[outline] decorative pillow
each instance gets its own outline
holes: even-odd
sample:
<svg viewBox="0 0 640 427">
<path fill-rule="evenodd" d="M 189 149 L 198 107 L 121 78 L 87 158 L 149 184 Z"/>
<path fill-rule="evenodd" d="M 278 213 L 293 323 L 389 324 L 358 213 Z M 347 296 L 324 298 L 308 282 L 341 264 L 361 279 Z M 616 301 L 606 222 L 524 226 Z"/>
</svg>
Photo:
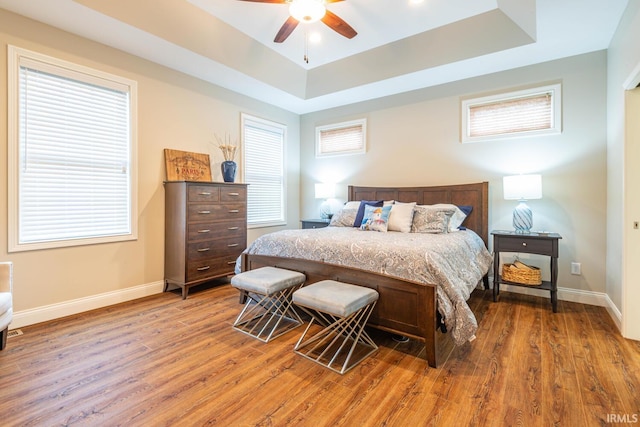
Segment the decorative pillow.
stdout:
<svg viewBox="0 0 640 427">
<path fill-rule="evenodd" d="M 360 228 L 363 230 L 372 231 L 387 232 L 389 218 L 392 207 L 391 205 L 382 207 L 376 206 L 366 205 L 363 220 Z"/>
<path fill-rule="evenodd" d="M 466 222 L 466 217 L 468 217 L 472 211 L 473 210 L 473 206 L 465 205 L 461 205 L 457 207 L 466 215 L 465 220 Z M 461 230 L 466 230 L 466 228 L 464 225 L 464 220 L 463 223 L 457 228 Z"/>
<path fill-rule="evenodd" d="M 457 231 L 464 221 L 467 215 L 457 206 L 452 204 L 436 204 L 431 206 L 438 208 L 445 208 L 454 209 L 454 213 L 451 218 L 449 224 L 449 232 Z"/>
<path fill-rule="evenodd" d="M 383 201 L 381 200 L 375 201 L 371 201 L 361 200 L 360 205 L 357 213 L 355 219 L 353 226 L 356 227 L 360 227 L 362 223 L 363 217 L 364 216 L 365 206 L 370 205 L 368 206 L 382 207 L 383 205 Z"/>
<path fill-rule="evenodd" d="M 408 203 L 396 202 L 392 206 L 389 218 L 388 229 L 390 231 L 397 231 L 405 233 L 409 233 L 411 230 L 414 208 L 417 202 Z"/>
<path fill-rule="evenodd" d="M 357 213 L 357 209 L 351 209 L 343 208 L 332 216 L 329 226 L 340 227 L 353 227 L 355 219 Z"/>
<path fill-rule="evenodd" d="M 473 208 L 473 206 L 463 205 L 459 205 L 458 208 L 463 211 L 463 212 L 467 217 L 472 212 Z"/>
<path fill-rule="evenodd" d="M 450 220 L 456 210 L 452 208 L 439 207 L 424 205 L 419 205 L 414 207 L 414 214 L 411 231 L 415 233 L 448 233 L 450 228 L 449 225 Z"/>
<path fill-rule="evenodd" d="M 356 211 L 359 207 L 361 202 L 359 201 L 349 201 L 344 203 L 343 209 L 356 209 Z"/>
</svg>

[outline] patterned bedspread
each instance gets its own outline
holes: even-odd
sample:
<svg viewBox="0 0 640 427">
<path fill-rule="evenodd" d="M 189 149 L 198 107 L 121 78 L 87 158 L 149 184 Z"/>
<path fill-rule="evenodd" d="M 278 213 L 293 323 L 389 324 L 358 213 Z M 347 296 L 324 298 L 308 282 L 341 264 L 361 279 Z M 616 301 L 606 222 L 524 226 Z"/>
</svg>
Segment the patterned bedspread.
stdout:
<svg viewBox="0 0 640 427">
<path fill-rule="evenodd" d="M 264 235 L 253 242 L 246 251 L 251 254 L 307 259 L 371 271 L 409 280 L 437 285 L 438 308 L 456 344 L 460 345 L 472 338 L 477 330 L 477 320 L 466 302 L 475 287 L 491 266 L 492 258 L 480 237 L 472 231 L 468 230 L 442 234 L 432 234 L 364 231 L 350 227 L 327 227 L 319 229 L 307 229 L 285 230 Z"/>
</svg>

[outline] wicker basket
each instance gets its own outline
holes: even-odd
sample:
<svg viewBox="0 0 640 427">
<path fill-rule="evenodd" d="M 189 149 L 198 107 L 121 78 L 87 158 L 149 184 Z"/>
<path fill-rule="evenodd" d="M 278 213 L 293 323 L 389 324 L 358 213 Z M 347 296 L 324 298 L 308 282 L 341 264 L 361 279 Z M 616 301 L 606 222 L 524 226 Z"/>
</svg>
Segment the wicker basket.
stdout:
<svg viewBox="0 0 640 427">
<path fill-rule="evenodd" d="M 512 264 L 503 264 L 502 279 L 506 281 L 533 286 L 542 284 L 540 269 L 536 267 L 527 265 L 519 261 L 516 261 Z"/>
</svg>

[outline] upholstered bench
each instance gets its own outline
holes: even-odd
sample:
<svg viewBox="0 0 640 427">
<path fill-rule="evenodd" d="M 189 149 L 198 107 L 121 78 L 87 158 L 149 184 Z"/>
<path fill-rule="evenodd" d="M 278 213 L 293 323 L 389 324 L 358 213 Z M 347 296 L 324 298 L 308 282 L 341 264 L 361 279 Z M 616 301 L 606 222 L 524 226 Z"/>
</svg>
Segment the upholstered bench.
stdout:
<svg viewBox="0 0 640 427">
<path fill-rule="evenodd" d="M 272 267 L 264 267 L 253 270 L 247 271 L 231 277 L 231 285 L 246 294 L 246 302 L 241 312 L 234 323 L 233 328 L 256 338 L 262 341 L 267 342 L 301 325 L 303 321 L 292 305 L 291 294 L 305 283 L 306 277 L 303 273 Z"/>
<path fill-rule="evenodd" d="M 371 354 L 377 350 L 377 346 L 364 329 L 366 323 L 378 299 L 378 292 L 372 289 L 331 280 L 324 280 L 299 289 L 293 293 L 293 303 L 307 312 L 311 317 L 311 321 L 293 349 L 296 353 L 316 362 L 336 372 L 343 374 L 355 366 Z M 312 326 L 316 322 L 325 328 L 306 338 Z"/>
</svg>

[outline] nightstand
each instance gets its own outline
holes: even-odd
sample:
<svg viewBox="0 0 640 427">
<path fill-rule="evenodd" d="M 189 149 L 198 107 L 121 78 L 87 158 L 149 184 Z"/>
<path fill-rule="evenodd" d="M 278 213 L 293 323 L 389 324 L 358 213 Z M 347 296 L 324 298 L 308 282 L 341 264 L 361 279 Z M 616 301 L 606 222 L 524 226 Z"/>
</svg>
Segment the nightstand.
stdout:
<svg viewBox="0 0 640 427">
<path fill-rule="evenodd" d="M 325 219 L 305 219 L 301 220 L 302 225 L 302 229 L 308 229 L 323 228 L 328 226 L 330 221 L 331 220 Z"/>
<path fill-rule="evenodd" d="M 509 231 L 492 231 L 493 239 L 494 261 L 493 302 L 498 300 L 500 283 L 516 286 L 547 290 L 550 291 L 550 295 L 553 312 L 557 312 L 557 308 L 558 242 L 562 237 L 556 233 L 539 233 L 533 232 L 526 234 L 521 234 Z M 503 280 L 499 274 L 500 256 L 501 252 L 536 254 L 550 257 L 550 281 L 543 281 L 541 285 L 534 286 Z"/>
</svg>

